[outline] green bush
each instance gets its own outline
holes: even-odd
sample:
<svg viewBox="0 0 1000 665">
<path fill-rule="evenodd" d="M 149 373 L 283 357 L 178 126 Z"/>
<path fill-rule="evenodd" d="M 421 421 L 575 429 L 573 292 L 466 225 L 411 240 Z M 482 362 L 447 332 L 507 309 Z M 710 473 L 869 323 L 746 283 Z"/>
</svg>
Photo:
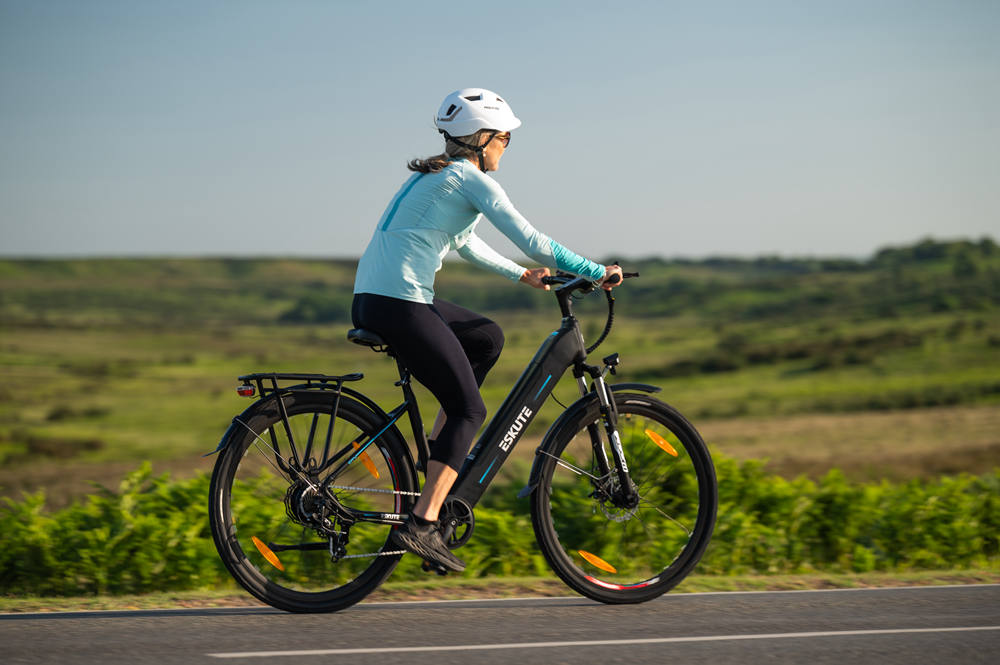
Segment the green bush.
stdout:
<svg viewBox="0 0 1000 665">
<path fill-rule="evenodd" d="M 6 594 L 28 594 L 130 593 L 143 591 L 203 588 L 217 585 L 226 580 L 226 573 L 215 552 L 205 514 L 208 480 L 203 476 L 184 482 L 170 483 L 165 475 L 154 479 L 148 464 L 126 477 L 116 492 L 103 488 L 83 502 L 52 514 L 44 512 L 44 496 L 41 492 L 18 502 L 7 499 L 0 515 L 0 529 L 6 541 L 0 551 L 0 586 Z"/>
<path fill-rule="evenodd" d="M 817 483 L 804 478 L 790 480 L 764 473 L 762 463 L 717 459 L 720 505 L 715 534 L 698 571 L 711 574 L 786 573 L 810 571 L 855 572 L 996 566 L 1000 557 L 1000 470 L 980 477 L 964 475 L 900 484 L 852 484 L 836 469 Z M 148 464 L 127 476 L 116 491 L 102 488 L 83 502 L 53 513 L 46 512 L 44 494 L 29 495 L 21 501 L 6 499 L 0 513 L 0 531 L 5 539 L 0 550 L 0 589 L 2 593 L 51 595 L 106 594 L 209 588 L 232 584 L 212 544 L 206 512 L 208 480 L 204 475 L 180 482 L 153 476 Z M 476 510 L 476 534 L 460 552 L 475 575 L 545 575 L 549 571 L 534 539 L 526 500 L 514 498 L 521 484 L 511 482 L 493 487 Z M 418 566 L 404 560 L 392 579 L 424 578 Z"/>
<path fill-rule="evenodd" d="M 720 482 L 720 506 L 715 535 L 699 570 L 716 574 L 797 572 L 819 570 L 850 572 L 979 567 L 997 564 L 1000 503 L 1000 470 L 981 477 L 964 475 L 900 484 L 858 484 L 848 482 L 840 471 L 832 470 L 818 483 L 802 478 L 792 481 L 765 475 L 759 462 L 738 463 L 727 458 L 716 461 Z"/>
</svg>

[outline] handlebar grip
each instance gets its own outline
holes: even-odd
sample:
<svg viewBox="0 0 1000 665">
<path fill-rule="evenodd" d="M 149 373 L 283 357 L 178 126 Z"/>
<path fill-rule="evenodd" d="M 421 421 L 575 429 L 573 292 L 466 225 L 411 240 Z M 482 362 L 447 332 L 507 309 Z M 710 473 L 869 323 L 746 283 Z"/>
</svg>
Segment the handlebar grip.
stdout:
<svg viewBox="0 0 1000 665">
<path fill-rule="evenodd" d="M 623 272 L 620 278 L 617 274 L 610 277 L 605 283 L 612 285 L 616 285 L 620 283 L 623 279 L 628 278 L 632 278 L 639 277 L 639 272 Z"/>
</svg>

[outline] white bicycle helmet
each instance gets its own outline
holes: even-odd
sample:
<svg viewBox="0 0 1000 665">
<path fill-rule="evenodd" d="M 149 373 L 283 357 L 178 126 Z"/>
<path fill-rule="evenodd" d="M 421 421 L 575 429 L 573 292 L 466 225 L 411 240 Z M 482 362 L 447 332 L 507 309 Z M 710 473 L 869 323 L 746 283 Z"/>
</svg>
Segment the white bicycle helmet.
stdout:
<svg viewBox="0 0 1000 665">
<path fill-rule="evenodd" d="M 494 92 L 480 88 L 465 88 L 449 94 L 443 102 L 435 118 L 435 125 L 447 138 L 454 137 L 468 136 L 482 129 L 489 129 L 501 132 L 508 132 L 520 126 L 522 122 L 516 117 L 508 104 Z"/>
</svg>

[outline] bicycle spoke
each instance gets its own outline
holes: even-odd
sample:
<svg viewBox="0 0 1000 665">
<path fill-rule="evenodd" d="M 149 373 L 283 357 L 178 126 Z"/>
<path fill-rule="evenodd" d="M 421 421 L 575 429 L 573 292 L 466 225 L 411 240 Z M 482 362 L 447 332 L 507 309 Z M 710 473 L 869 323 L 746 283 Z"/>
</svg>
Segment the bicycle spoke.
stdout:
<svg viewBox="0 0 1000 665">
<path fill-rule="evenodd" d="M 282 476 L 286 476 L 286 473 L 276 464 L 271 461 L 271 452 L 266 452 L 260 448 L 258 442 L 268 446 L 268 444 L 248 425 L 237 418 L 234 420 L 245 427 L 255 439 L 253 443 L 272 467 Z M 296 475 L 297 479 L 308 484 L 313 487 L 307 476 L 297 469 L 292 469 Z M 271 445 L 273 454 L 277 460 L 281 460 L 281 455 L 276 441 L 272 441 Z M 274 431 L 272 427 L 268 429 L 274 437 Z"/>
<path fill-rule="evenodd" d="M 640 500 L 651 507 L 665 518 L 680 528 L 689 536 L 691 535 L 691 530 L 682 523 L 666 513 L 657 506 L 640 496 Z"/>
<path fill-rule="evenodd" d="M 573 472 L 579 475 L 588 477 L 597 481 L 601 481 L 602 479 L 554 455 L 545 451 L 539 451 L 539 454 L 548 456 L 553 458 L 556 464 Z"/>
</svg>

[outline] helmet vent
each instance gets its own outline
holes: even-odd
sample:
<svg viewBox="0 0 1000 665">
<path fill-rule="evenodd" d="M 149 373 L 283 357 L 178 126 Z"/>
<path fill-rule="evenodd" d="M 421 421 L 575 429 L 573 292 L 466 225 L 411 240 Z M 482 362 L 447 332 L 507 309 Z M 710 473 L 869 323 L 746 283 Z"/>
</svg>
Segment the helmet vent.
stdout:
<svg viewBox="0 0 1000 665">
<path fill-rule="evenodd" d="M 467 96 L 463 98 L 469 101 L 478 101 L 482 100 L 482 95 L 480 94 L 481 95 L 471 96 Z"/>
<path fill-rule="evenodd" d="M 451 116 L 454 112 L 456 108 L 456 105 L 452 104 L 453 105 L 450 105 L 445 115 L 446 116 Z"/>
</svg>

